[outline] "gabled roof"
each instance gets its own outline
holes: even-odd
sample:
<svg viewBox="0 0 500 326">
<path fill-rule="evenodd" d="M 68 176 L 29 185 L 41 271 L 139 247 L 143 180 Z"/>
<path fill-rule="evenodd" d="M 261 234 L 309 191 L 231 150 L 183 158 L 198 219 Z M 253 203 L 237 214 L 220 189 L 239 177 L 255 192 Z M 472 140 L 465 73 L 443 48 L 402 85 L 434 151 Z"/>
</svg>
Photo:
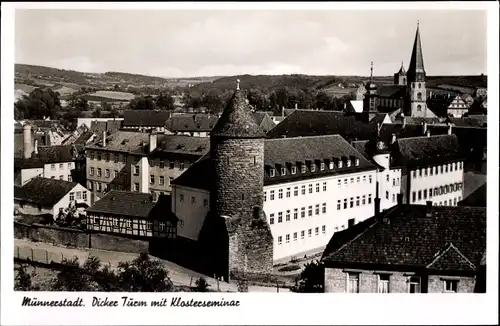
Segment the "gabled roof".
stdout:
<svg viewBox="0 0 500 326">
<path fill-rule="evenodd" d="M 203 156 L 178 177 L 171 182 L 174 184 L 197 189 L 207 190 L 210 191 L 214 184 L 213 177 L 211 172 L 213 166 L 210 157 L 210 152 L 208 152 Z"/>
<path fill-rule="evenodd" d="M 26 159 L 22 158 L 14 158 L 14 168 L 19 169 L 42 168 L 46 164 L 51 164 L 71 162 L 75 159 L 75 153 L 73 145 L 58 145 L 56 146 L 40 146 L 38 149 L 38 154 L 33 154 L 31 158 Z"/>
<path fill-rule="evenodd" d="M 392 98 L 397 99 L 404 98 L 406 95 L 407 86 L 403 85 L 384 85 L 378 88 L 378 96 L 384 98 Z"/>
<path fill-rule="evenodd" d="M 155 157 L 168 157 L 168 154 L 180 154 L 193 155 L 201 157 L 203 155 L 209 150 L 210 146 L 210 139 L 207 137 L 194 137 L 183 135 L 158 135 L 157 148 L 151 153 L 148 155 Z"/>
<path fill-rule="evenodd" d="M 342 232 L 333 236 L 324 253 L 322 259 L 327 266 L 383 265 L 387 268 L 407 267 L 438 270 L 470 271 L 479 265 L 486 247 L 486 209 L 481 208 L 415 205 L 398 205 L 382 213 L 380 218 L 373 217 L 365 221 L 346 239 L 340 239 Z"/>
<path fill-rule="evenodd" d="M 487 116 L 485 115 L 478 115 L 471 117 L 472 116 L 466 117 L 456 118 L 450 117 L 449 120 L 456 126 L 461 126 L 484 127 L 487 122 Z"/>
<path fill-rule="evenodd" d="M 56 204 L 78 184 L 75 182 L 70 182 L 62 180 L 37 177 L 35 177 L 15 193 L 15 198 L 18 200 L 35 204 L 52 207 Z"/>
<path fill-rule="evenodd" d="M 219 118 L 215 115 L 203 114 L 186 114 L 182 113 L 173 115 L 165 122 L 165 128 L 172 132 L 210 132 L 216 124 Z"/>
<path fill-rule="evenodd" d="M 117 152 L 134 153 L 138 154 L 145 153 L 145 149 L 149 141 L 149 136 L 147 133 L 128 131 L 118 131 L 106 137 L 106 145 L 104 148 L 102 145 L 102 137 L 98 136 L 94 142 L 86 146 L 87 149 L 95 149 L 111 151 Z"/>
<path fill-rule="evenodd" d="M 116 215 L 121 217 L 140 218 L 148 219 L 152 218 L 157 219 L 172 219 L 174 217 L 171 211 L 171 199 L 169 195 L 160 195 L 157 202 L 153 202 L 151 195 L 147 193 L 130 192 L 111 190 L 92 206 L 87 209 L 87 213 L 94 213 Z"/>
<path fill-rule="evenodd" d="M 478 207 L 487 207 L 487 183 L 485 183 L 477 189 L 467 197 L 458 203 L 459 206 Z"/>
<path fill-rule="evenodd" d="M 211 137 L 238 138 L 264 138 L 265 134 L 256 122 L 251 112 L 245 96 L 241 90 L 237 89 L 230 100 L 228 101 L 227 105 L 217 123 L 211 133 Z"/>
<path fill-rule="evenodd" d="M 112 133 L 117 131 L 121 128 L 122 122 L 122 120 L 111 120 L 107 121 L 93 121 L 91 122 L 90 131 L 91 131 L 96 134 L 102 134 L 104 130 L 105 131 L 109 133 Z"/>
<path fill-rule="evenodd" d="M 265 134 L 266 133 L 270 130 L 276 125 L 269 115 L 265 112 L 253 112 L 253 114 L 257 124 L 261 127 Z"/>
<path fill-rule="evenodd" d="M 172 111 L 147 110 L 128 110 L 123 112 L 123 118 L 124 116 L 123 125 L 125 127 L 164 127 L 166 121 L 170 118 Z"/>
</svg>

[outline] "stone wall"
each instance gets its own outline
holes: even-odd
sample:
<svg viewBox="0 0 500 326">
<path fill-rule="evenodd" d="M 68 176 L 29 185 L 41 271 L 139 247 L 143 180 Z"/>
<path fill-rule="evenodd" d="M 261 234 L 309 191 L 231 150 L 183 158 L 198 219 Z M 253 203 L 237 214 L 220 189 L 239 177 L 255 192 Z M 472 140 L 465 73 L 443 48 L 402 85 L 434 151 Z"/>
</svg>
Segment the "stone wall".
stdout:
<svg viewBox="0 0 500 326">
<path fill-rule="evenodd" d="M 325 292 L 342 293 L 347 292 L 347 274 L 343 269 L 333 268 L 325 268 Z M 376 271 L 370 270 L 364 270 L 359 275 L 359 293 L 377 293 L 378 289 L 378 275 Z M 402 272 L 390 272 L 390 293 L 409 293 L 409 285 L 408 283 L 410 275 Z M 421 283 L 422 292 L 435 293 L 444 293 L 444 280 L 446 276 L 429 275 L 428 278 L 422 277 L 422 285 Z M 474 290 L 475 281 L 473 277 L 464 277 L 456 278 L 452 278 L 459 280 L 458 285 L 458 293 L 472 293 Z"/>
<path fill-rule="evenodd" d="M 26 239 L 58 245 L 62 245 L 72 247 L 90 249 L 96 249 L 136 253 L 140 253 L 144 252 L 149 253 L 149 240 L 137 239 L 109 234 L 101 233 L 89 233 L 81 230 L 36 224 L 29 224 L 14 222 L 14 237 L 20 239 Z"/>
</svg>

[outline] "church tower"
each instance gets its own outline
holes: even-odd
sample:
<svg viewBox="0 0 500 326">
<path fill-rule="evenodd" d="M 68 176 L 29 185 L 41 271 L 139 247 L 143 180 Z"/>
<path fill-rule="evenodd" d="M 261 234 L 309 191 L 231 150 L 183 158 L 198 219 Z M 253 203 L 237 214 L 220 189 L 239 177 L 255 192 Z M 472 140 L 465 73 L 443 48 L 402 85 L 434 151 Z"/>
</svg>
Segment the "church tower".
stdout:
<svg viewBox="0 0 500 326">
<path fill-rule="evenodd" d="M 204 235 L 207 245 L 212 246 L 219 241 L 218 248 L 213 248 L 217 253 L 213 262 L 218 265 L 217 275 L 225 278 L 234 272 L 245 273 L 268 273 L 272 271 L 273 261 L 273 237 L 263 209 L 264 165 L 264 133 L 253 117 L 245 95 L 240 89 L 238 80 L 237 88 L 210 135 L 210 155 L 212 170 L 206 173 L 212 173 L 212 188 L 210 192 L 210 211 L 204 223 L 209 223 L 206 228 L 209 232 Z"/>
<path fill-rule="evenodd" d="M 415 117 L 429 117 L 426 102 L 427 97 L 426 86 L 426 75 L 423 60 L 422 48 L 419 30 L 419 25 L 417 22 L 417 28 L 412 53 L 410 62 L 407 73 L 408 95 L 408 105 L 406 114 Z"/>
<path fill-rule="evenodd" d="M 407 84 L 407 76 L 406 72 L 404 68 L 403 61 L 401 64 L 400 70 L 396 73 L 394 75 L 394 85 L 406 86 Z"/>
<path fill-rule="evenodd" d="M 377 112 L 378 102 L 378 96 L 377 87 L 373 82 L 373 62 L 371 62 L 371 66 L 370 71 L 371 69 L 370 77 L 369 81 L 366 86 L 366 92 L 363 101 L 363 111 L 364 113 L 373 112 Z"/>
</svg>

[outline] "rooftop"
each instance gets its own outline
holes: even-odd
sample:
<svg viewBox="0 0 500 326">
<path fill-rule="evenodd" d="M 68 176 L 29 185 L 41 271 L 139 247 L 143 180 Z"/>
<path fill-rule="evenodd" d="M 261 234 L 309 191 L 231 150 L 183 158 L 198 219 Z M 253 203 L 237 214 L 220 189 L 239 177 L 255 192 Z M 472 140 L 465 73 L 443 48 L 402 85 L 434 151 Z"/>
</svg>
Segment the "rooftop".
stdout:
<svg viewBox="0 0 500 326">
<path fill-rule="evenodd" d="M 14 196 L 16 199 L 44 206 L 52 206 L 56 204 L 78 184 L 75 182 L 70 182 L 62 180 L 44 178 L 40 177 L 36 177 L 21 187 L 15 187 Z"/>
<path fill-rule="evenodd" d="M 123 112 L 123 118 L 124 116 L 123 125 L 125 127 L 165 127 L 165 122 L 170 118 L 172 111 L 148 110 L 128 110 Z"/>
<path fill-rule="evenodd" d="M 149 141 L 149 136 L 147 133 L 128 131 L 118 131 L 112 134 L 106 136 L 106 145 L 107 146 L 103 147 L 102 137 L 103 136 L 99 135 L 94 142 L 86 146 L 87 149 L 104 150 L 109 151 L 140 154 L 146 153 L 145 149 Z"/>
<path fill-rule="evenodd" d="M 327 266 L 341 266 L 382 265 L 388 268 L 408 267 L 425 269 L 433 271 L 474 271 L 480 263 L 486 248 L 486 209 L 482 208 L 416 205 L 400 205 L 383 212 L 379 218 L 373 217 L 345 231 L 334 234 L 323 254 L 323 260 Z"/>
<path fill-rule="evenodd" d="M 44 164 L 54 164 L 59 163 L 72 162 L 75 157 L 74 155 L 75 153 L 73 145 L 58 145 L 56 146 L 38 146 L 38 154 L 33 154 L 32 157 L 27 159 L 23 158 L 14 158 L 14 167 L 17 169 L 43 168 Z"/>
<path fill-rule="evenodd" d="M 202 156 L 209 150 L 210 146 L 210 139 L 207 137 L 194 137 L 183 135 L 158 135 L 158 144 L 156 149 L 149 155 L 156 156 L 161 156 L 167 154 L 184 154 Z"/>
<path fill-rule="evenodd" d="M 165 127 L 172 132 L 210 132 L 216 124 L 219 118 L 215 115 L 203 114 L 187 114 L 184 113 L 172 115 L 165 123 Z"/>
</svg>

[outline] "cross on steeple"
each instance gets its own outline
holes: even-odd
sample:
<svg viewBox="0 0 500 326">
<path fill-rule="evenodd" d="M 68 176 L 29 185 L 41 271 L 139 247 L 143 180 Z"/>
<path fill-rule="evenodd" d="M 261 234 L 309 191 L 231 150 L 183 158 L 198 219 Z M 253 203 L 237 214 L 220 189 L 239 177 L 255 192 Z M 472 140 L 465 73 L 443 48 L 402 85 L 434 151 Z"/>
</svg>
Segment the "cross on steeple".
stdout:
<svg viewBox="0 0 500 326">
<path fill-rule="evenodd" d="M 373 61 L 371 61 L 371 65 L 370 72 L 371 70 L 370 75 L 370 81 L 372 81 L 373 73 Z"/>
</svg>

